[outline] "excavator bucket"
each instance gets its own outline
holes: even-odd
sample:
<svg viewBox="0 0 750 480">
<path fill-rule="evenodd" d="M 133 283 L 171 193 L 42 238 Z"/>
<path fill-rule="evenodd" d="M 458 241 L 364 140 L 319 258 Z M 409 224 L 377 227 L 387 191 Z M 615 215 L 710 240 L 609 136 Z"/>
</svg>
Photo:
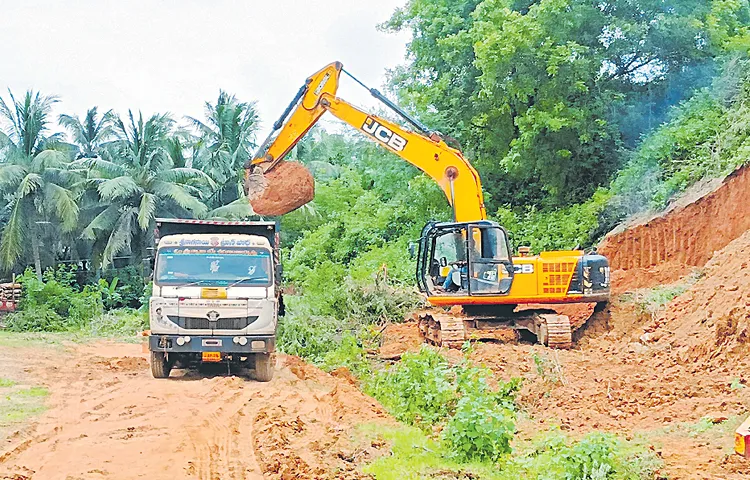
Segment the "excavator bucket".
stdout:
<svg viewBox="0 0 750 480">
<path fill-rule="evenodd" d="M 245 170 L 245 192 L 253 209 L 256 214 L 266 216 L 279 216 L 290 212 L 312 201 L 314 197 L 314 179 L 309 170 L 299 162 L 283 161 L 271 165 L 263 163 L 251 165 Z"/>
</svg>

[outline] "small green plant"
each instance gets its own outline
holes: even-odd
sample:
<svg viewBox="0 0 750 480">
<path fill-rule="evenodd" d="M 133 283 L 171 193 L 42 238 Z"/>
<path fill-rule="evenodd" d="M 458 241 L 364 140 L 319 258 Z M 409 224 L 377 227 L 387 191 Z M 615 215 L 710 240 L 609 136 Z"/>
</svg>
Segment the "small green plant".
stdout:
<svg viewBox="0 0 750 480">
<path fill-rule="evenodd" d="M 325 370 L 330 371 L 340 367 L 346 367 L 356 378 L 363 378 L 370 374 L 370 364 L 367 359 L 365 350 L 359 343 L 357 339 L 354 335 L 347 333 L 343 337 L 339 345 L 333 350 L 328 352 L 324 357 L 322 361 L 322 366 Z"/>
<path fill-rule="evenodd" d="M 510 443 L 515 434 L 515 413 L 510 409 L 498 403 L 492 395 L 485 395 L 479 393 L 465 395 L 459 400 L 455 414 L 450 419 L 441 433 L 441 437 L 450 454 L 461 461 L 483 460 L 496 461 L 502 456 L 508 454 L 512 451 Z"/>
<path fill-rule="evenodd" d="M 368 382 L 366 391 L 380 401 L 397 419 L 410 425 L 417 425 L 426 428 L 444 419 L 454 410 L 457 400 L 456 388 L 450 366 L 445 358 L 434 350 L 424 347 L 417 353 L 405 353 L 400 362 L 387 369 L 376 372 Z"/>
<path fill-rule="evenodd" d="M 560 364 L 558 358 L 551 358 L 547 355 L 541 355 L 533 349 L 531 355 L 537 375 L 545 381 L 553 384 L 564 383 L 563 378 L 562 366 Z"/>
<path fill-rule="evenodd" d="M 7 388 L 16 385 L 16 382 L 10 379 L 0 377 L 0 388 Z"/>
<path fill-rule="evenodd" d="M 740 391 L 746 388 L 747 388 L 747 386 L 742 379 L 738 378 L 734 378 L 730 384 L 730 388 L 735 391 Z"/>
<path fill-rule="evenodd" d="M 144 330 L 148 328 L 148 315 L 144 312 L 128 308 L 122 308 L 107 312 L 93 319 L 85 328 L 84 333 L 96 337 L 112 337 L 123 338 L 134 337 Z"/>
<path fill-rule="evenodd" d="M 104 308 L 108 310 L 122 306 L 122 297 L 117 289 L 119 279 L 115 277 L 108 283 L 106 279 L 100 279 L 98 283 L 99 291 L 101 292 Z"/>
</svg>

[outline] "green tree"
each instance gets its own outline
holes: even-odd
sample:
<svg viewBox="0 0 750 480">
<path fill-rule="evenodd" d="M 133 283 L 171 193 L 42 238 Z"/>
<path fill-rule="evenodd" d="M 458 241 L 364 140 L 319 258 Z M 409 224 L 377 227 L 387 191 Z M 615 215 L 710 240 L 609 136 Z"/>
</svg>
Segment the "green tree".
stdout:
<svg viewBox="0 0 750 480">
<path fill-rule="evenodd" d="M 676 88 L 683 92 L 706 80 L 685 73 L 711 62 L 739 36 L 747 35 L 740 25 L 748 19 L 747 2 L 691 0 L 612 0 L 594 3 L 583 0 L 462 0 L 412 0 L 394 14 L 384 27 L 393 31 L 410 30 L 409 63 L 393 72 L 392 84 L 404 101 L 441 130 L 462 140 L 479 167 L 493 199 L 513 206 L 526 204 L 569 203 L 584 200 L 622 164 L 622 137 L 643 128 L 644 122 L 622 122 L 623 112 L 649 99 L 660 98 L 674 102 L 675 79 L 684 83 Z"/>
<path fill-rule="evenodd" d="M 8 219 L 2 231 L 2 240 L 0 244 L 0 262 L 5 270 L 11 270 L 25 253 L 29 239 L 37 277 L 42 278 L 42 261 L 40 246 L 43 233 L 42 225 L 51 221 L 58 222 L 64 233 L 76 229 L 79 211 L 77 203 L 80 176 L 64 153 L 51 149 L 59 139 L 60 135 L 48 135 L 48 130 L 50 111 L 57 98 L 53 96 L 44 96 L 29 90 L 22 99 L 18 100 L 9 91 L 10 103 L 0 97 L 0 119 L 7 133 L 0 132 L 0 140 L 4 145 L 4 160 L 0 165 L 0 189 L 8 200 Z"/>
<path fill-rule="evenodd" d="M 211 207 L 221 207 L 242 198 L 242 171 L 244 164 L 251 155 L 251 151 L 256 145 L 254 141 L 259 122 L 255 103 L 240 102 L 233 96 L 221 90 L 215 104 L 210 102 L 205 102 L 205 122 L 192 117 L 186 117 L 190 123 L 198 132 L 193 166 L 205 172 L 215 180 L 218 186 L 206 200 Z"/>
<path fill-rule="evenodd" d="M 145 121 L 140 113 L 137 118 L 129 110 L 127 124 L 118 116 L 113 117 L 115 141 L 101 152 L 101 158 L 91 158 L 84 161 L 89 169 L 91 183 L 96 186 L 100 202 L 97 214 L 83 231 L 83 237 L 94 242 L 94 251 L 104 267 L 110 264 L 118 254 L 130 252 L 143 258 L 147 256 L 146 248 L 153 239 L 152 234 L 157 214 L 178 217 L 199 217 L 207 213 L 207 208 L 201 200 L 202 187 L 215 188 L 214 182 L 206 173 L 194 168 L 176 165 L 175 159 L 170 154 L 174 147 L 171 143 L 174 121 L 169 115 L 155 114 Z"/>
<path fill-rule="evenodd" d="M 112 139 L 113 135 L 113 129 L 111 123 L 111 110 L 100 116 L 98 113 L 98 107 L 94 106 L 88 110 L 83 122 L 76 116 L 61 114 L 58 118 L 58 123 L 62 126 L 67 129 L 77 150 L 76 154 L 76 158 L 92 158 L 98 156 L 101 150 L 106 143 Z"/>
</svg>

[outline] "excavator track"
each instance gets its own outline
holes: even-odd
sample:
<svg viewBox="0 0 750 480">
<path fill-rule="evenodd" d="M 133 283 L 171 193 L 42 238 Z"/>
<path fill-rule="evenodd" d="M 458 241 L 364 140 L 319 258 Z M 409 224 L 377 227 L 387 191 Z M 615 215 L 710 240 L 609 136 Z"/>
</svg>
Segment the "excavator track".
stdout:
<svg viewBox="0 0 750 480">
<path fill-rule="evenodd" d="M 452 348 L 461 348 L 464 343 L 469 340 L 492 340 L 513 343 L 517 342 L 520 336 L 518 330 L 527 330 L 536 335 L 539 343 L 551 348 L 562 349 L 569 349 L 573 346 L 572 330 L 569 317 L 551 313 L 547 310 L 537 311 L 523 311 L 510 317 L 493 318 L 489 317 L 461 316 L 441 312 L 427 311 L 420 312 L 415 315 L 420 332 L 425 342 L 439 347 Z"/>
<path fill-rule="evenodd" d="M 565 315 L 547 314 L 541 314 L 537 316 L 541 319 L 537 335 L 540 343 L 551 348 L 562 349 L 570 349 L 573 343 L 571 326 L 569 317 Z"/>
</svg>

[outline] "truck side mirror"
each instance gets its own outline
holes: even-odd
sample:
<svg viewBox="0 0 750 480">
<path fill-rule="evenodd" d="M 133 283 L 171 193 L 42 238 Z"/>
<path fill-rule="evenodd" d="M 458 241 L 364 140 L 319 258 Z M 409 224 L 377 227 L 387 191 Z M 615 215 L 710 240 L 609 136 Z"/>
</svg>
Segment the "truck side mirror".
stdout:
<svg viewBox="0 0 750 480">
<path fill-rule="evenodd" d="M 408 250 L 410 257 L 410 259 L 415 259 L 416 245 L 414 242 L 410 242 L 408 246 Z"/>
</svg>

